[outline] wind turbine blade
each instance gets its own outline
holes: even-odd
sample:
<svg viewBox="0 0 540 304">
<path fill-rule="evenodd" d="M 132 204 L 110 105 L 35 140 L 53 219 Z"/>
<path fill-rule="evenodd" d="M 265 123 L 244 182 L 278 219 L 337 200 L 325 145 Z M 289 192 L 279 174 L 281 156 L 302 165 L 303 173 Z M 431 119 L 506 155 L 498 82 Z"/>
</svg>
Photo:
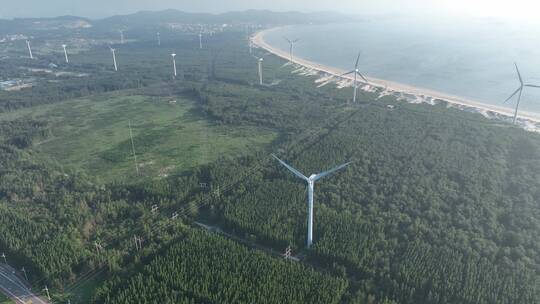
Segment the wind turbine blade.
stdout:
<svg viewBox="0 0 540 304">
<path fill-rule="evenodd" d="M 284 39 L 290 44 L 293 42 L 289 39 L 285 37 Z"/>
<path fill-rule="evenodd" d="M 295 43 L 297 42 L 301 40 L 299 39 L 297 39 L 291 42 Z"/>
<path fill-rule="evenodd" d="M 280 159 L 276 156 L 272 154 L 273 157 L 277 160 L 284 166 L 292 172 L 298 177 L 307 181 L 310 180 L 300 172 L 287 164 Z"/>
<path fill-rule="evenodd" d="M 517 65 L 517 63 L 515 63 L 516 70 L 519 78 L 519 80 L 521 84 L 522 86 L 523 84 L 523 80 L 521 74 Z"/>
<path fill-rule="evenodd" d="M 314 180 L 318 180 L 335 172 L 342 169 L 347 166 L 351 164 L 353 162 L 348 162 L 325 172 L 320 173 L 315 176 L 314 179 Z"/>
<path fill-rule="evenodd" d="M 365 78 L 367 77 L 364 77 L 360 72 L 357 73 L 366 83 L 370 82 Z"/>
<path fill-rule="evenodd" d="M 527 87 L 540 88 L 540 86 L 536 85 L 526 84 L 528 85 L 524 85 Z"/>
<path fill-rule="evenodd" d="M 522 90 L 522 87 L 519 88 L 506 100 L 503 102 L 505 103 L 509 101 L 511 99 L 519 92 Z"/>
<path fill-rule="evenodd" d="M 360 55 L 361 57 L 361 52 L 359 52 L 358 57 L 357 57 L 355 65 L 355 69 L 358 68 L 359 61 Z"/>
<path fill-rule="evenodd" d="M 341 77 L 355 73 L 357 71 L 349 71 L 351 72 L 347 72 L 345 73 L 340 75 L 339 77 Z"/>
</svg>

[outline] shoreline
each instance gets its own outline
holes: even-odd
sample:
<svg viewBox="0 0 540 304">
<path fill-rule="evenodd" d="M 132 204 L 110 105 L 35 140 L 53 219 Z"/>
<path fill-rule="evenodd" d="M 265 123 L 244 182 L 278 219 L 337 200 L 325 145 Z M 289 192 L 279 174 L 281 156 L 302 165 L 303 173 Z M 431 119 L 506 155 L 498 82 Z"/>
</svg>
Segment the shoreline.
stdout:
<svg viewBox="0 0 540 304">
<path fill-rule="evenodd" d="M 461 109 L 479 113 L 488 118 L 498 118 L 502 120 L 508 120 L 513 118 L 514 110 L 500 106 L 492 105 L 432 90 L 381 79 L 367 76 L 369 84 L 360 83 L 359 88 L 365 91 L 372 91 L 375 89 L 382 89 L 381 97 L 387 95 L 392 95 L 400 99 L 407 99 L 412 103 L 428 103 L 433 104 L 442 102 L 446 102 L 449 107 L 457 107 Z M 319 73 L 326 74 L 327 78 L 324 82 L 328 83 L 331 78 L 353 80 L 351 76 L 339 76 L 348 71 L 314 62 L 295 56 L 292 61 L 293 64 L 299 65 L 306 69 Z M 252 38 L 252 42 L 258 47 L 263 49 L 274 55 L 284 59 L 290 62 L 290 54 L 286 51 L 277 48 L 272 46 L 265 41 L 264 37 L 267 33 L 281 29 L 282 27 L 275 27 L 257 32 Z M 518 123 L 528 129 L 538 130 L 535 124 L 540 123 L 540 114 L 522 111 L 518 113 Z M 412 96 L 415 98 L 407 98 Z"/>
</svg>

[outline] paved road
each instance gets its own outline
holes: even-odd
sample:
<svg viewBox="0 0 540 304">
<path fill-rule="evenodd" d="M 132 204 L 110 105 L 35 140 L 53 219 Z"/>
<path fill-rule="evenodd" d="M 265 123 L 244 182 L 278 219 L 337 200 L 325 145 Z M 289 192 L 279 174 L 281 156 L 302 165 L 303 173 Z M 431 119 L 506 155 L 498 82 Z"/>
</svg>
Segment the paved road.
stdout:
<svg viewBox="0 0 540 304">
<path fill-rule="evenodd" d="M 16 303 L 22 303 L 46 304 L 50 303 L 40 298 L 31 292 L 25 283 L 15 274 L 15 270 L 6 264 L 0 263 L 0 291 L 5 295 L 11 299 Z"/>
</svg>

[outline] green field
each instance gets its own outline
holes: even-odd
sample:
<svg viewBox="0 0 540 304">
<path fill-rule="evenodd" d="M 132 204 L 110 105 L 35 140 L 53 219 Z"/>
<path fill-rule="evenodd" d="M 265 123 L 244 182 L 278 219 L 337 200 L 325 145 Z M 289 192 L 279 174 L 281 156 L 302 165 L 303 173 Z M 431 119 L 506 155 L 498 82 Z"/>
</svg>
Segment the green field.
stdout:
<svg viewBox="0 0 540 304">
<path fill-rule="evenodd" d="M 65 102 L 22 110 L 0 115 L 0 120 L 10 120 L 20 118 L 32 118 L 50 122 L 50 137 L 36 144 L 34 148 L 56 160 L 62 165 L 80 168 L 107 181 L 136 176 L 130 138 L 129 125 L 131 123 L 136 154 L 141 177 L 164 177 L 172 173 L 182 172 L 212 161 L 220 157 L 246 154 L 271 142 L 277 137 L 277 133 L 271 130 L 253 127 L 233 127 L 215 124 L 199 111 L 193 101 L 187 99 L 146 96 L 136 92 L 127 90 L 118 92 L 71 100 Z M 176 99 L 176 103 L 169 102 Z"/>
</svg>

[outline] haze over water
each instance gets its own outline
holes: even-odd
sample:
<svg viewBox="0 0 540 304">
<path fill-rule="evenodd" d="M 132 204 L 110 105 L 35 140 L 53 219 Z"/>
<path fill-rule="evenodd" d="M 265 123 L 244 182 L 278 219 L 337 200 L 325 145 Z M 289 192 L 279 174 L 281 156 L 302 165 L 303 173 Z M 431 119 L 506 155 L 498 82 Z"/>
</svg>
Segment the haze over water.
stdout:
<svg viewBox="0 0 540 304">
<path fill-rule="evenodd" d="M 323 64 L 348 70 L 352 69 L 358 53 L 361 49 L 360 71 L 369 76 L 442 92 L 489 104 L 500 105 L 518 88 L 519 83 L 513 62 L 518 63 L 525 82 L 540 85 L 540 26 L 525 26 L 496 21 L 492 19 L 458 20 L 424 20 L 400 18 L 374 18 L 362 22 L 342 24 L 292 26 L 269 32 L 264 39 L 273 46 L 288 51 L 288 44 L 284 38 L 301 39 L 295 48 L 295 54 L 305 59 Z M 540 114 L 540 89 L 525 88 L 520 109 Z M 517 97 L 505 105 L 509 107 L 514 107 Z"/>
</svg>

